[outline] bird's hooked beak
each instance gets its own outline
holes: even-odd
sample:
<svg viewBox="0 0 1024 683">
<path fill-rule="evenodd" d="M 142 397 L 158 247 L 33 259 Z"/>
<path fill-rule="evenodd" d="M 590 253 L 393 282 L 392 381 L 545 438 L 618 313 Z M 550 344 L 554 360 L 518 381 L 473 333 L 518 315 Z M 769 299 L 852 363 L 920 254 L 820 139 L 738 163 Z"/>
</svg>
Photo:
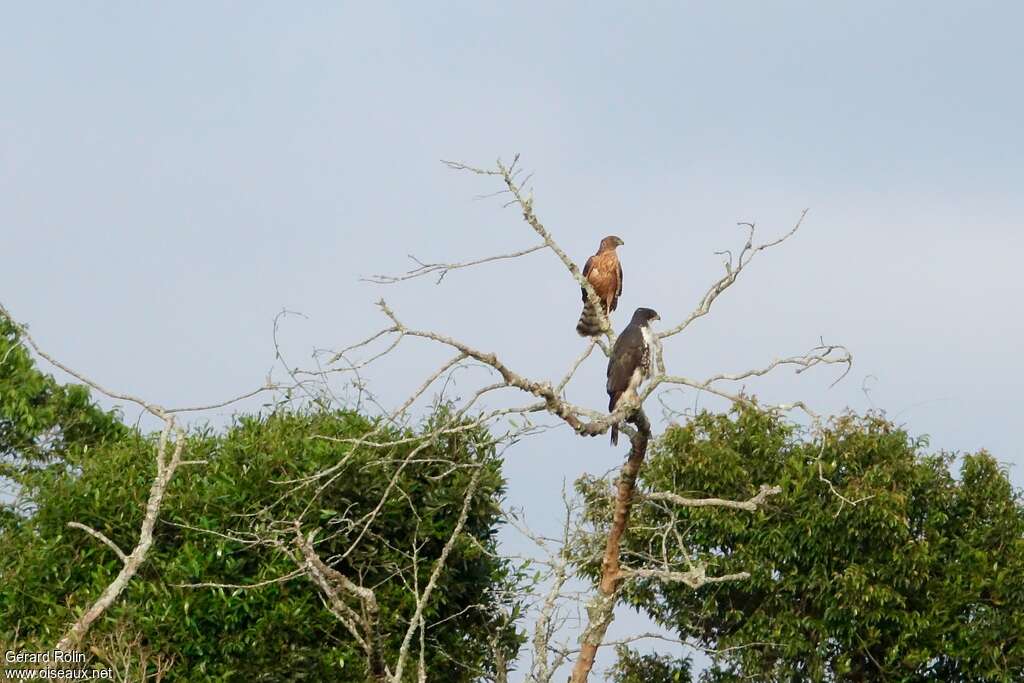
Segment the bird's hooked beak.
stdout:
<svg viewBox="0 0 1024 683">
<path fill-rule="evenodd" d="M 624 241 L 620 238 L 616 238 L 616 246 L 622 246 L 624 245 Z"/>
</svg>

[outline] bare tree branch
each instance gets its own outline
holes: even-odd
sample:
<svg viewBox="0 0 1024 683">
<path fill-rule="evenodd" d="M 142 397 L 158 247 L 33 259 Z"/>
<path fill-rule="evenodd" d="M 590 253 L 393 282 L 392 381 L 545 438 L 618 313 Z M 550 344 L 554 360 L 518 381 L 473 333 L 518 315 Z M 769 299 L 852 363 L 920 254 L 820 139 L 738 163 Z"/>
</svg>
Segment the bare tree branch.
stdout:
<svg viewBox="0 0 1024 683">
<path fill-rule="evenodd" d="M 327 597 L 333 612 L 350 632 L 366 653 L 371 678 L 382 681 L 389 675 L 385 662 L 379 629 L 379 607 L 374 592 L 370 589 L 357 585 L 340 572 L 326 565 L 318 556 L 313 545 L 316 530 L 303 537 L 299 523 L 294 522 L 295 542 L 303 557 L 305 571 Z M 351 608 L 340 598 L 340 591 L 356 597 L 362 606 L 362 616 Z"/>
<path fill-rule="evenodd" d="M 175 420 L 173 415 L 168 415 L 156 452 L 157 472 L 152 484 L 143 522 L 139 534 L 139 541 L 131 553 L 125 558 L 122 569 L 91 607 L 82 614 L 59 641 L 56 646 L 58 650 L 69 651 L 79 644 L 91 625 L 116 599 L 134 576 L 145 559 L 153 540 L 153 531 L 168 484 L 181 461 L 181 456 L 185 443 L 185 433 L 174 424 Z M 172 430 L 177 432 L 173 450 L 168 458 L 167 454 L 169 435 Z"/>
<path fill-rule="evenodd" d="M 652 501 L 662 501 L 685 507 L 720 507 L 753 512 L 760 506 L 764 504 L 768 496 L 779 494 L 783 490 L 778 486 L 770 486 L 762 484 L 757 495 L 745 501 L 736 501 L 717 498 L 702 498 L 696 499 L 686 498 L 670 492 L 652 492 L 643 494 L 642 499 Z"/>
<path fill-rule="evenodd" d="M 100 532 L 86 525 L 74 521 L 66 523 L 69 528 L 76 528 L 84 531 L 96 538 L 113 550 L 123 564 L 128 562 L 128 558 L 118 546 L 109 538 Z"/>
<path fill-rule="evenodd" d="M 18 331 L 21 338 L 25 340 L 37 355 L 56 367 L 98 392 L 112 399 L 134 403 L 164 421 L 171 413 L 202 411 L 224 407 L 263 392 L 279 388 L 268 383 L 261 387 L 231 399 L 207 406 L 176 408 L 168 409 L 131 394 L 116 392 L 108 389 L 79 372 L 67 366 L 40 348 L 26 327 L 17 322 L 6 308 L 0 303 L 0 314 L 6 317 Z"/>
<path fill-rule="evenodd" d="M 775 240 L 757 245 L 754 244 L 755 224 L 751 223 L 740 223 L 739 225 L 747 229 L 747 239 L 737 258 L 733 259 L 731 252 L 718 252 L 729 257 L 724 264 L 726 270 L 725 274 L 708 288 L 695 310 L 679 324 L 658 334 L 659 338 L 664 339 L 678 334 L 683 331 L 695 320 L 708 314 L 717 298 L 736 281 L 741 273 L 761 251 L 778 245 L 791 237 L 800 228 L 809 209 L 804 209 L 796 223 L 788 232 Z"/>
<path fill-rule="evenodd" d="M 237 590 L 248 590 L 260 588 L 270 585 L 287 582 L 306 573 L 304 569 L 300 568 L 281 576 L 258 582 L 249 584 L 238 584 L 211 582 L 189 583 L 185 583 L 171 584 L 175 587 L 182 588 L 215 588 Z"/>
<path fill-rule="evenodd" d="M 547 247 L 547 244 L 541 244 L 522 250 L 510 253 L 486 257 L 459 263 L 424 263 L 412 255 L 408 257 L 416 263 L 417 267 L 401 275 L 394 276 L 388 275 L 373 275 L 361 280 L 372 282 L 376 284 L 392 284 L 432 274 L 439 273 L 435 284 L 439 284 L 450 271 L 474 266 L 495 261 L 511 259 L 524 256 Z"/>
<path fill-rule="evenodd" d="M 668 571 L 653 569 L 631 569 L 623 570 L 620 574 L 620 579 L 651 578 L 667 582 L 678 582 L 683 583 L 696 590 L 706 584 L 721 583 L 748 579 L 751 575 L 747 572 L 742 572 L 719 576 L 706 576 L 705 567 L 700 563 L 693 568 L 685 572 Z"/>
</svg>

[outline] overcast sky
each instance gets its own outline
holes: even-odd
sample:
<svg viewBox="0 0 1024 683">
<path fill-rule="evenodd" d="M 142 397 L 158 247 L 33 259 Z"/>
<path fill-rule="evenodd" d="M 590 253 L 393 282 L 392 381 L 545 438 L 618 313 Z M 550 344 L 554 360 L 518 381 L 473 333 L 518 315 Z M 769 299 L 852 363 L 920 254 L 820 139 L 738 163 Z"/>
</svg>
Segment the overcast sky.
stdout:
<svg viewBox="0 0 1024 683">
<path fill-rule="evenodd" d="M 621 235 L 625 288 L 614 322 L 621 329 L 635 306 L 655 307 L 667 324 L 688 314 L 722 266 L 714 251 L 743 244 L 737 221 L 756 221 L 765 239 L 783 233 L 809 207 L 805 226 L 790 242 L 762 256 L 704 319 L 665 348 L 671 370 L 697 378 L 759 365 L 825 341 L 847 344 L 856 359 L 851 375 L 831 389 L 836 372 L 783 373 L 747 388 L 772 401 L 803 399 L 822 412 L 879 407 L 942 450 L 990 449 L 1024 485 L 1019 429 L 1024 327 L 1021 322 L 1024 193 L 1023 6 L 1015 2 L 857 2 L 619 3 L 348 3 L 10 3 L 0 23 L 0 299 L 50 353 L 108 385 L 168 405 L 204 403 L 256 387 L 273 364 L 272 317 L 284 307 L 305 314 L 282 323 L 282 348 L 305 365 L 313 348 L 345 346 L 385 324 L 372 302 L 383 295 L 408 324 L 436 329 L 502 355 L 514 368 L 536 377 L 555 377 L 583 346 L 574 332 L 580 291 L 549 252 L 450 274 L 439 287 L 426 279 L 385 288 L 358 281 L 361 275 L 405 270 L 409 253 L 425 260 L 457 260 L 528 247 L 537 241 L 513 209 L 474 196 L 500 189 L 493 181 L 445 169 L 442 157 L 482 165 L 519 153 L 533 180 L 537 213 L 567 251 L 582 262 L 606 233 Z M 553 523 L 561 481 L 617 466 L 623 456 L 603 439 L 579 440 L 562 431 L 525 442 L 508 452 L 509 503 L 524 507 L 540 528 Z M 396 401 L 449 353 L 415 344 L 370 379 L 383 400 Z M 571 398 L 598 408 L 605 404 L 603 361 L 593 357 Z M 679 408 L 709 404 L 689 393 L 671 398 Z"/>
</svg>

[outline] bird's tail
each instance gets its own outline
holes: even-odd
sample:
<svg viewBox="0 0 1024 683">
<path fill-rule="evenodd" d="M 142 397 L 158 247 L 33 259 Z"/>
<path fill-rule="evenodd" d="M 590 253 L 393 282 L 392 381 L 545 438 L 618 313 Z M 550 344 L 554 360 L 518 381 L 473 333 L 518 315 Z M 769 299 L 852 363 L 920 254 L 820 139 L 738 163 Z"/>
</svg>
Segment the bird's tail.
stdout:
<svg viewBox="0 0 1024 683">
<path fill-rule="evenodd" d="M 610 432 L 611 436 L 610 437 L 610 442 L 612 446 L 617 446 L 618 438 L 618 425 L 612 425 Z"/>
<path fill-rule="evenodd" d="M 601 320 L 598 311 L 588 302 L 584 303 L 582 312 L 576 327 L 576 331 L 580 336 L 589 337 L 599 336 L 601 332 Z"/>
</svg>

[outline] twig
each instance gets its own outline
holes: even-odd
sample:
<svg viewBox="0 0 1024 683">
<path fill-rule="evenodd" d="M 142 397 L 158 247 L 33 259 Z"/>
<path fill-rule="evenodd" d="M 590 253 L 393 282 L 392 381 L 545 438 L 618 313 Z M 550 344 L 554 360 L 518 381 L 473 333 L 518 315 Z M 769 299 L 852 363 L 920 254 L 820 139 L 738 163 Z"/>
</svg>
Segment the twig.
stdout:
<svg viewBox="0 0 1024 683">
<path fill-rule="evenodd" d="M 74 521 L 66 523 L 68 527 L 75 528 L 82 530 L 96 538 L 113 550 L 123 564 L 128 562 L 128 558 L 118 546 L 109 538 L 100 532 L 86 525 Z"/>
<path fill-rule="evenodd" d="M 394 276 L 388 275 L 374 275 L 360 279 L 378 284 L 393 284 L 439 272 L 435 285 L 439 284 L 450 271 L 474 266 L 495 261 L 521 257 L 542 249 L 547 248 L 547 244 L 541 244 L 522 250 L 506 254 L 496 255 L 458 263 L 423 263 L 413 256 L 409 255 L 410 259 L 417 263 L 417 267 L 401 275 Z"/>
</svg>

